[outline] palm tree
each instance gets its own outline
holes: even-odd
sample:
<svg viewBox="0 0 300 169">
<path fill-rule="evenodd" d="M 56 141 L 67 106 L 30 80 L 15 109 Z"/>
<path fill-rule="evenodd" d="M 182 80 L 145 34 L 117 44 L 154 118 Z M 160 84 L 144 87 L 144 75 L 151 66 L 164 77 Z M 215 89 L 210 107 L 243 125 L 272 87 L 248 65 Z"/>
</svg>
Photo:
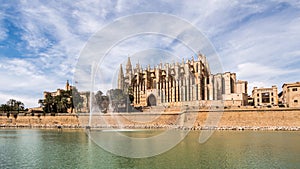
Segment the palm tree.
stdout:
<svg viewBox="0 0 300 169">
<path fill-rule="evenodd" d="M 74 109 L 73 102 L 72 89 L 68 91 L 64 91 L 62 94 L 63 96 L 61 102 L 62 100 L 62 104 L 64 107 L 64 112 L 68 113 L 67 112 L 69 111 L 67 110 L 71 108 L 71 112 L 73 112 L 73 107 Z"/>
<path fill-rule="evenodd" d="M 13 112 L 15 118 L 17 118 L 18 113 L 19 115 L 20 110 L 24 110 L 24 103 L 23 103 L 20 101 L 18 101 L 14 99 L 9 99 L 11 100 L 7 101 L 7 104 L 2 104 L 1 106 L 5 113 L 7 110 L 7 117 L 9 117 L 11 112 Z"/>
<path fill-rule="evenodd" d="M 44 106 L 44 99 L 39 99 L 38 101 L 38 105 L 39 103 L 41 108 L 42 107 Z"/>
<path fill-rule="evenodd" d="M 43 101 L 43 107 L 44 105 L 43 109 L 45 113 L 51 113 L 53 109 L 52 107 L 53 105 L 53 98 L 50 93 L 47 93 L 44 100 Z"/>
<path fill-rule="evenodd" d="M 73 112 L 73 108 L 76 108 L 77 109 L 81 107 L 83 103 L 83 99 L 80 95 L 80 94 L 77 89 L 76 87 L 73 87 L 71 91 L 70 98 L 71 104 L 70 106 L 72 107 L 72 111 L 70 112 Z"/>
<path fill-rule="evenodd" d="M 1 110 L 4 114 L 5 113 L 9 111 L 9 106 L 6 104 L 2 104 L 1 106 Z"/>
<path fill-rule="evenodd" d="M 53 104 L 54 112 L 57 113 L 60 111 L 60 106 L 61 108 L 60 102 L 61 98 L 60 100 L 60 96 L 54 96 L 53 99 Z"/>
<path fill-rule="evenodd" d="M 14 110 L 16 105 L 16 100 L 12 99 L 11 98 L 8 102 L 7 100 L 7 104 L 9 107 L 9 112 Z"/>
<path fill-rule="evenodd" d="M 20 109 L 23 110 L 24 108 L 24 104 L 20 101 L 16 101 L 16 106 L 18 114 L 19 114 Z"/>
<path fill-rule="evenodd" d="M 41 108 L 42 106 L 43 110 L 43 114 L 45 117 L 46 113 L 44 108 L 45 104 L 44 99 L 39 99 L 38 101 L 38 105 L 39 103 Z"/>
</svg>

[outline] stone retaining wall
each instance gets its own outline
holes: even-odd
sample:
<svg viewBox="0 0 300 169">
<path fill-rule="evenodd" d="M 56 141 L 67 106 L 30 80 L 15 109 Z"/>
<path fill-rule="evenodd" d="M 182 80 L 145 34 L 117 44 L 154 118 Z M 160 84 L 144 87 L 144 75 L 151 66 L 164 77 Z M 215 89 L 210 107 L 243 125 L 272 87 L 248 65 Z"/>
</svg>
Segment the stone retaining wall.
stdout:
<svg viewBox="0 0 300 169">
<path fill-rule="evenodd" d="M 187 113 L 172 113 L 164 112 L 164 114 L 156 113 L 127 113 L 105 114 L 99 114 L 92 117 L 91 123 L 89 123 L 89 114 L 82 114 L 78 116 L 74 115 L 46 116 L 19 116 L 15 120 L 13 116 L 8 118 L 5 116 L 0 116 L 0 126 L 39 127 L 55 127 L 59 126 L 68 127 L 84 127 L 88 126 L 95 127 L 117 127 L 121 126 L 123 128 L 149 128 L 172 127 L 180 128 L 181 126 L 199 129 L 204 129 L 208 127 L 212 128 L 225 129 L 243 128 L 244 129 L 267 128 L 273 129 L 280 128 L 296 128 L 300 130 L 300 110 L 294 109 L 277 110 L 267 109 L 266 110 L 259 109 L 255 110 L 224 110 L 224 112 L 218 110 L 211 112 L 207 110 L 197 111 L 190 111 Z M 219 123 L 213 122 L 220 117 Z"/>
<path fill-rule="evenodd" d="M 8 119 L 7 116 L 0 116 L 0 127 L 10 126 L 11 127 L 17 126 L 18 127 L 55 127 L 59 126 L 72 127 L 76 127 L 80 126 L 80 124 L 77 116 L 73 115 L 53 116 L 45 116 L 41 115 L 43 116 L 17 116 L 16 120 L 13 116 L 10 116 Z"/>
</svg>

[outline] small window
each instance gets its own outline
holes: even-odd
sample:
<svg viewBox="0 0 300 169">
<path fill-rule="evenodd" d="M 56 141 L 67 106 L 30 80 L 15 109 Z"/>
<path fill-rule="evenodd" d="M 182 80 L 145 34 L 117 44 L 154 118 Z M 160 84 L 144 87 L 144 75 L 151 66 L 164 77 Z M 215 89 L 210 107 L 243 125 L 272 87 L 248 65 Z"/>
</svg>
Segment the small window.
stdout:
<svg viewBox="0 0 300 169">
<path fill-rule="evenodd" d="M 274 100 L 272 97 L 271 99 L 272 103 Z"/>
<path fill-rule="evenodd" d="M 271 92 L 271 96 L 273 96 L 273 92 Z"/>
<path fill-rule="evenodd" d="M 270 103 L 270 93 L 268 92 L 264 92 L 266 93 L 262 93 L 262 103 Z"/>
<path fill-rule="evenodd" d="M 294 103 L 298 103 L 298 100 L 294 100 Z"/>
<path fill-rule="evenodd" d="M 297 88 L 293 88 L 292 91 L 297 91 Z"/>
<path fill-rule="evenodd" d="M 257 99 L 257 102 L 259 102 L 259 99 Z"/>
<path fill-rule="evenodd" d="M 257 97 L 259 97 L 259 94 L 257 94 Z"/>
</svg>

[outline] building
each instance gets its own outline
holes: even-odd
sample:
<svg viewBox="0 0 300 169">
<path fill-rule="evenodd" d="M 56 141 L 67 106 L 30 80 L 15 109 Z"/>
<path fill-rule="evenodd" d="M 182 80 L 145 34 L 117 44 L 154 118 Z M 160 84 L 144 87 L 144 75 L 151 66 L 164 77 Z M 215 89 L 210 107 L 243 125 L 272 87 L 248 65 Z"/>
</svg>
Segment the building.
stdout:
<svg viewBox="0 0 300 169">
<path fill-rule="evenodd" d="M 54 92 L 44 91 L 44 97 L 43 102 L 49 102 L 53 105 L 49 106 L 51 107 L 55 107 L 54 104 L 56 103 L 52 103 L 50 102 L 61 102 L 59 101 L 69 104 L 73 103 L 72 102 L 75 87 L 69 84 L 69 81 L 67 81 L 64 89 L 58 89 L 55 91 Z M 70 113 L 73 111 L 78 112 L 89 112 L 89 102 L 90 92 L 78 92 L 79 96 L 82 98 L 82 102 L 79 102 L 75 109 L 74 109 L 70 106 L 67 107 L 67 112 Z M 61 99 L 65 96 L 66 100 Z M 60 100 L 56 100 L 55 97 L 58 99 Z M 59 104 L 57 103 L 55 104 Z M 56 107 L 55 109 L 57 109 Z"/>
<path fill-rule="evenodd" d="M 272 86 L 271 88 L 260 88 L 254 87 L 254 88 L 252 92 L 252 96 L 254 104 L 254 106 L 277 106 L 278 104 L 278 90 L 276 86 Z"/>
<path fill-rule="evenodd" d="M 39 101 L 44 107 L 45 111 L 45 112 L 50 113 L 57 112 L 62 113 L 69 112 L 67 113 L 72 113 L 72 106 L 66 106 L 71 104 L 71 98 L 70 94 L 72 94 L 73 85 L 72 87 L 69 83 L 69 81 L 67 81 L 66 84 L 65 89 L 57 89 L 56 91 L 52 92 L 44 91 L 44 99 Z"/>
<path fill-rule="evenodd" d="M 231 92 L 224 94 L 223 95 L 224 105 L 228 107 L 237 106 L 244 106 L 248 105 L 248 100 L 247 89 L 248 83 L 247 81 L 243 81 L 239 80 L 232 86 L 235 86 Z M 234 78 L 235 80 L 235 77 Z"/>
<path fill-rule="evenodd" d="M 285 105 L 283 103 L 283 91 L 281 91 L 278 95 L 278 103 L 279 107 L 285 107 Z"/>
<path fill-rule="evenodd" d="M 236 74 L 228 72 L 225 73 L 211 74 L 209 66 L 205 56 L 198 53 L 197 60 L 191 59 L 181 63 L 176 62 L 170 64 L 170 63 L 160 64 L 152 68 L 148 65 L 146 68 L 142 68 L 140 64 L 138 64 L 133 68 L 129 57 L 125 69 L 125 75 L 121 64 L 118 77 L 118 88 L 128 93 L 131 93 L 134 97 L 134 102 L 133 100 L 134 107 L 155 106 L 159 105 L 168 106 L 181 106 L 182 104 L 201 105 L 209 105 L 206 103 L 210 102 L 223 100 L 226 107 L 227 106 L 242 106 L 247 104 L 247 82 L 243 81 L 236 81 Z"/>
<path fill-rule="evenodd" d="M 248 86 L 248 82 L 247 81 L 243 81 L 239 80 L 237 82 L 237 91 L 235 92 L 240 93 L 248 93 L 248 89 L 247 91 Z"/>
<path fill-rule="evenodd" d="M 51 95 L 52 97 L 59 96 L 65 91 L 71 91 L 73 88 L 74 87 L 70 85 L 68 79 L 66 83 L 65 89 L 57 89 L 56 91 L 52 92 L 44 91 L 44 97 L 46 100 L 47 95 Z"/>
<path fill-rule="evenodd" d="M 286 107 L 300 107 L 300 82 L 297 82 L 293 83 L 287 83 L 283 84 L 282 89 L 283 87 L 282 102 Z"/>
<path fill-rule="evenodd" d="M 254 101 L 252 95 L 248 95 L 248 106 L 254 106 Z"/>
<path fill-rule="evenodd" d="M 236 107 L 244 106 L 248 105 L 248 97 L 247 93 L 230 93 L 232 94 L 228 94 L 224 95 L 224 99 L 223 97 L 224 102 L 224 106 L 229 107 L 234 107 L 238 106 Z"/>
</svg>

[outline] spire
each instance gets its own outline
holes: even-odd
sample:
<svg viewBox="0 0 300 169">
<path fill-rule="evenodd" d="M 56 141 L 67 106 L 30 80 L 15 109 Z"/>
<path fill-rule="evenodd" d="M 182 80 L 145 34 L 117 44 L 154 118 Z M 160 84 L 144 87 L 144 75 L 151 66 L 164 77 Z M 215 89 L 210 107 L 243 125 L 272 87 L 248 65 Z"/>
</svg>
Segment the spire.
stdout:
<svg viewBox="0 0 300 169">
<path fill-rule="evenodd" d="M 150 64 L 148 64 L 147 69 L 149 72 L 151 68 L 150 65 Z"/>
<path fill-rule="evenodd" d="M 202 61 L 203 63 L 203 56 L 200 52 L 199 50 L 198 55 L 198 61 Z"/>
<path fill-rule="evenodd" d="M 139 62 L 139 61 L 138 59 L 135 67 L 135 68 L 138 72 L 141 71 L 142 71 L 142 67 Z"/>
<path fill-rule="evenodd" d="M 131 71 L 132 70 L 132 66 L 131 61 L 129 56 L 127 62 L 126 67 L 126 71 L 130 70 Z"/>
<path fill-rule="evenodd" d="M 120 68 L 118 78 L 118 89 L 122 89 L 123 91 L 124 85 L 124 76 L 122 66 L 122 64 L 120 64 Z"/>
<path fill-rule="evenodd" d="M 119 77 L 123 77 L 124 76 L 122 66 L 122 64 L 120 64 L 119 75 Z"/>
<path fill-rule="evenodd" d="M 162 60 L 160 60 L 159 67 L 159 69 L 162 69 Z"/>
</svg>

